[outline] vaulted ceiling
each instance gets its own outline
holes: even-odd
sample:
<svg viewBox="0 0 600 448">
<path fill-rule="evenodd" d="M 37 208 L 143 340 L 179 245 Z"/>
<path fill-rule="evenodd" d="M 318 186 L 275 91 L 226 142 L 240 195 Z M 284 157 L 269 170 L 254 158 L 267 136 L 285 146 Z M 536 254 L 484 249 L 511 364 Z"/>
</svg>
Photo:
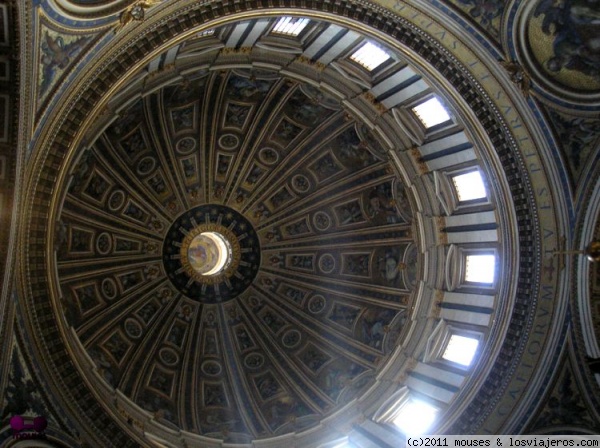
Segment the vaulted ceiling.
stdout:
<svg viewBox="0 0 600 448">
<path fill-rule="evenodd" d="M 553 254 L 566 248 L 565 236 L 570 222 L 562 172 L 530 96 L 548 97 L 547 83 L 537 88 L 534 70 L 489 58 L 497 50 L 433 18 L 421 2 L 318 4 L 299 2 L 284 7 L 265 3 L 130 2 L 81 2 L 58 0 L 41 13 L 36 35 L 40 43 L 36 99 L 23 95 L 31 106 L 31 154 L 21 159 L 20 227 L 12 237 L 19 248 L 16 288 L 25 323 L 22 335 L 57 406 L 69 408 L 69 419 L 87 443 L 120 446 L 220 446 L 227 443 L 267 446 L 320 446 L 345 440 L 357 446 L 393 446 L 403 439 L 392 418 L 411 400 L 422 400 L 437 409 L 434 431 L 457 433 L 522 431 L 529 424 L 559 357 L 564 361 L 571 270 L 580 266 Z M 474 361 L 462 364 L 448 356 L 449 343 L 458 335 L 476 342 Z M 448 115 L 431 126 L 416 108 L 435 97 Z M 355 54 L 368 42 L 385 53 L 384 61 L 371 68 Z M 481 175 L 483 194 L 469 196 L 459 181 L 462 174 Z M 583 310 L 579 346 L 594 347 L 593 322 Z M 304 19 L 298 33 L 278 30 L 281 18 Z M 592 236 L 596 215 L 579 217 L 587 230 L 568 245 Z M 52 20 L 67 28 L 70 19 L 82 28 L 71 36 L 51 28 Z M 491 261 L 491 271 L 477 279 L 475 264 Z M 579 381 L 595 388 L 590 371 Z M 72 63 L 81 70 L 64 71 Z"/>
<path fill-rule="evenodd" d="M 258 436 L 278 433 L 294 417 L 293 429 L 312 425 L 373 382 L 376 370 L 398 343 L 417 276 L 417 253 L 411 226 L 412 211 L 402 181 L 368 129 L 348 117 L 338 101 L 312 87 L 266 70 L 202 71 L 183 81 L 161 88 L 119 111 L 119 116 L 87 149 L 75 166 L 59 219 L 61 239 L 55 242 L 63 310 L 105 381 L 151 412 L 163 411 L 167 420 L 201 434 L 219 434 L 225 423 L 231 431 Z M 216 278 L 192 275 L 180 253 L 188 235 L 197 234 L 196 229 L 218 231 L 240 247 L 233 253 L 235 270 Z"/>
</svg>

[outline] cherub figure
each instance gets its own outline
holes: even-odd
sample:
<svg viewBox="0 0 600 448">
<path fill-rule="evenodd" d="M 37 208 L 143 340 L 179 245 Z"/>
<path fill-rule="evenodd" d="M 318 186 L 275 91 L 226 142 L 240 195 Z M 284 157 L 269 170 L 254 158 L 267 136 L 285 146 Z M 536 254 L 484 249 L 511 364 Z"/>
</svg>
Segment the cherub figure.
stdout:
<svg viewBox="0 0 600 448">
<path fill-rule="evenodd" d="M 121 13 L 120 18 L 120 22 L 114 30 L 115 34 L 128 24 L 134 21 L 143 21 L 145 17 L 145 10 L 155 5 L 159 4 L 163 0 L 141 0 L 126 9 Z"/>
</svg>

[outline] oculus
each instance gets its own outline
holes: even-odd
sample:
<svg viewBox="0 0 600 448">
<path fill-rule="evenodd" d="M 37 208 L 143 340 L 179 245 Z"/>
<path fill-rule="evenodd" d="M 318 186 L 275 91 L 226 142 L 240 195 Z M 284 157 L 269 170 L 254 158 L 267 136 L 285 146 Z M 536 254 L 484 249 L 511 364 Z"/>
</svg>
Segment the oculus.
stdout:
<svg viewBox="0 0 600 448">
<path fill-rule="evenodd" d="M 214 204 L 206 204 L 191 209 L 182 214 L 174 221 L 166 235 L 163 244 L 163 265 L 172 284 L 188 298 L 204 303 L 219 303 L 231 300 L 237 297 L 253 282 L 260 265 L 260 249 L 258 237 L 252 225 L 243 215 L 226 206 Z"/>
<path fill-rule="evenodd" d="M 221 274 L 231 263 L 232 259 L 232 251 L 231 246 L 226 237 L 222 233 L 209 231 L 210 232 L 203 232 L 193 237 L 190 242 L 182 247 L 182 255 L 187 260 L 187 264 L 198 274 L 204 276 L 212 276 Z"/>
</svg>

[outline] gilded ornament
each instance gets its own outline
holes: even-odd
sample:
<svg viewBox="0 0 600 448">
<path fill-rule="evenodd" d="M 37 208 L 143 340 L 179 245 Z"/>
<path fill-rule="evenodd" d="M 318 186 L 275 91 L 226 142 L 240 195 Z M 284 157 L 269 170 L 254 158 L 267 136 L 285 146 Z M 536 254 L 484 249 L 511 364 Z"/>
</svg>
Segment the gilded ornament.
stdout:
<svg viewBox="0 0 600 448">
<path fill-rule="evenodd" d="M 521 65 L 513 61 L 501 61 L 500 64 L 506 69 L 510 76 L 511 81 L 518 86 L 525 96 L 529 95 L 529 91 L 531 86 L 531 78 Z"/>
<path fill-rule="evenodd" d="M 162 0 L 142 0 L 129 7 L 122 12 L 120 16 L 120 23 L 116 27 L 114 31 L 116 33 L 120 31 L 124 27 L 130 23 L 136 21 L 143 21 L 145 18 L 146 9 L 156 5 L 162 2 Z"/>
<path fill-rule="evenodd" d="M 600 241 L 592 241 L 586 248 L 584 252 L 590 262 L 596 262 L 600 261 Z"/>
</svg>

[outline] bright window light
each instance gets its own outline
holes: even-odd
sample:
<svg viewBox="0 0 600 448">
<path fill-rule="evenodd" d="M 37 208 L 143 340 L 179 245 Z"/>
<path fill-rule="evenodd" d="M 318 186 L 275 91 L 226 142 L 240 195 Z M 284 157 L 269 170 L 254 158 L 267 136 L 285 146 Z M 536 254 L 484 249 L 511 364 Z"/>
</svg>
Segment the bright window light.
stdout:
<svg viewBox="0 0 600 448">
<path fill-rule="evenodd" d="M 447 360 L 464 366 L 468 366 L 471 364 L 479 343 L 480 342 L 476 339 L 455 334 L 451 336 L 446 349 L 442 357 Z"/>
<path fill-rule="evenodd" d="M 370 71 L 382 64 L 390 58 L 390 55 L 379 47 L 369 42 L 368 42 L 363 45 L 355 52 L 349 58 L 360 64 Z"/>
<path fill-rule="evenodd" d="M 332 448 L 350 448 L 349 442 L 345 441 L 331 447 Z"/>
<path fill-rule="evenodd" d="M 277 22 L 271 32 L 281 34 L 292 36 L 298 36 L 301 32 L 309 23 L 309 18 L 281 17 Z"/>
<path fill-rule="evenodd" d="M 465 174 L 458 175 L 453 177 L 453 182 L 455 186 L 459 200 L 460 201 L 466 201 L 484 198 L 487 196 L 486 190 L 479 169 Z"/>
<path fill-rule="evenodd" d="M 422 122 L 426 128 L 429 128 L 449 120 L 450 116 L 445 108 L 436 97 L 433 97 L 428 100 L 414 107 L 412 110 Z"/>
<path fill-rule="evenodd" d="M 197 37 L 203 37 L 210 36 L 214 35 L 215 30 L 213 29 L 209 29 L 204 31 L 203 31 L 197 34 Z"/>
<path fill-rule="evenodd" d="M 437 413 L 437 409 L 431 405 L 422 401 L 410 400 L 401 410 L 393 422 L 401 431 L 408 435 L 416 435 L 425 433 L 433 423 Z"/>
<path fill-rule="evenodd" d="M 496 259 L 495 255 L 466 255 L 466 269 L 465 280 L 468 282 L 483 283 L 490 284 L 494 282 L 495 272 L 495 263 Z"/>
</svg>

